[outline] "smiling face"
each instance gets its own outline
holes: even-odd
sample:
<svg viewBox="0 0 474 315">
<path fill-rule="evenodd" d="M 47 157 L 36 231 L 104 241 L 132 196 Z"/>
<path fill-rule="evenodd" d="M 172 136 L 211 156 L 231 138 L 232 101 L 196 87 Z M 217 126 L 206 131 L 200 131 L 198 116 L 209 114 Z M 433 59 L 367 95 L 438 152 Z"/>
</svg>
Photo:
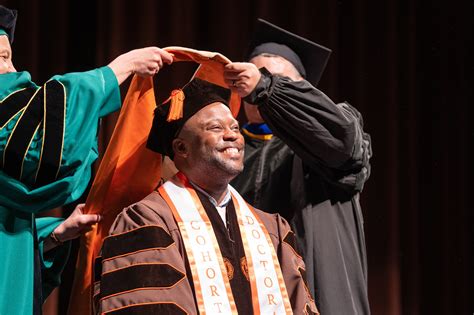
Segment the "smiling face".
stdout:
<svg viewBox="0 0 474 315">
<path fill-rule="evenodd" d="M 177 166 L 181 164 L 179 160 L 185 161 L 187 172 L 197 176 L 229 181 L 237 175 L 243 170 L 244 144 L 244 139 L 240 132 L 239 125 L 232 115 L 228 107 L 221 103 L 213 103 L 201 109 L 186 122 L 177 139 L 174 140 L 173 145 Z"/>
<path fill-rule="evenodd" d="M 16 72 L 16 70 L 13 65 L 12 60 L 12 53 L 11 48 L 8 37 L 4 35 L 0 35 L 0 74 L 3 74 L 12 72 Z"/>
</svg>

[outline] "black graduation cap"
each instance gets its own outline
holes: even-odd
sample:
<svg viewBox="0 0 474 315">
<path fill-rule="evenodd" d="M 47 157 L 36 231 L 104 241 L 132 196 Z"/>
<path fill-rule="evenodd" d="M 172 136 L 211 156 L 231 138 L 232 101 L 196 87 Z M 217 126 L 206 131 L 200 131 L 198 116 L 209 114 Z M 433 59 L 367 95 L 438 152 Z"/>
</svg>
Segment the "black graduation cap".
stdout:
<svg viewBox="0 0 474 315">
<path fill-rule="evenodd" d="M 201 109 L 210 104 L 216 102 L 220 102 L 228 106 L 230 100 L 231 94 L 230 90 L 198 78 L 193 78 L 185 87 L 179 90 L 174 90 L 169 98 L 155 109 L 152 127 L 147 142 L 147 148 L 159 153 L 166 155 L 173 159 L 174 155 L 172 147 L 172 141 L 176 138 L 186 121 Z"/>
<path fill-rule="evenodd" d="M 15 10 L 11 10 L 2 5 L 0 5 L 0 29 L 2 29 L 6 32 L 10 42 L 11 43 L 13 42 L 16 23 L 17 17 L 17 11 Z"/>
<path fill-rule="evenodd" d="M 331 53 L 330 49 L 311 41 L 270 23 L 262 19 L 258 19 L 252 41 L 251 41 L 247 55 L 247 61 L 258 55 L 263 53 L 267 53 L 281 56 L 289 61 L 293 64 L 303 77 L 315 86 L 317 85 L 321 77 Z"/>
</svg>

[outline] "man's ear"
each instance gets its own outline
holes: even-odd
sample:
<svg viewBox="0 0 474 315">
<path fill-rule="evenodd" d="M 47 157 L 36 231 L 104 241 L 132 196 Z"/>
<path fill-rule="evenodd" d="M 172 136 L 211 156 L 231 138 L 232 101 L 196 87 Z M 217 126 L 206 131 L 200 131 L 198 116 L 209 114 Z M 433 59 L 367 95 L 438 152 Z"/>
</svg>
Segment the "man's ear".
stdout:
<svg viewBox="0 0 474 315">
<path fill-rule="evenodd" d="M 188 152 L 187 144 L 183 139 L 177 138 L 175 139 L 174 139 L 172 143 L 172 147 L 175 157 L 178 156 L 186 159 Z"/>
</svg>

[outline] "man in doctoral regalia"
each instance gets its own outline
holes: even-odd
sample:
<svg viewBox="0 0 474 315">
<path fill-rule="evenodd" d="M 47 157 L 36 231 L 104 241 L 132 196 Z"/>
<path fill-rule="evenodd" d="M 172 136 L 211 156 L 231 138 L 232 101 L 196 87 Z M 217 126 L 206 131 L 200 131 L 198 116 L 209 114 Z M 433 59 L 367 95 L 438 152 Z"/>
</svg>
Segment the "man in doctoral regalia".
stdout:
<svg viewBox="0 0 474 315">
<path fill-rule="evenodd" d="M 271 314 L 316 314 L 317 310 L 304 281 L 305 266 L 303 260 L 296 250 L 294 236 L 287 222 L 279 215 L 266 213 L 249 206 L 228 182 L 243 170 L 244 142 L 237 123 L 229 108 L 230 90 L 200 79 L 195 78 L 181 90 L 173 92 L 169 101 L 157 107 L 148 141 L 149 148 L 173 159 L 179 172 L 144 199 L 124 209 L 117 218 L 103 244 L 100 268 L 95 272 L 101 276 L 97 280 L 95 293 L 96 313 L 145 314 Z"/>
</svg>

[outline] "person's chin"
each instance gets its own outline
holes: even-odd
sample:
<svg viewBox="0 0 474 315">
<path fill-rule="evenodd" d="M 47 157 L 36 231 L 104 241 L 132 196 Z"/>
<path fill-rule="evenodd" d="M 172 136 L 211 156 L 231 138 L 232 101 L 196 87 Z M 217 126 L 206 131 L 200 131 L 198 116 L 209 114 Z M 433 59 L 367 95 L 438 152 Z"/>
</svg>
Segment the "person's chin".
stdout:
<svg viewBox="0 0 474 315">
<path fill-rule="evenodd" d="M 227 169 L 229 173 L 229 175 L 236 176 L 240 174 L 243 170 L 243 165 L 237 164 L 239 165 L 236 165 L 228 166 Z"/>
<path fill-rule="evenodd" d="M 231 163 L 228 161 L 224 163 L 221 163 L 219 168 L 223 171 L 230 176 L 234 177 L 241 173 L 243 170 L 243 164 L 239 162 Z"/>
</svg>

